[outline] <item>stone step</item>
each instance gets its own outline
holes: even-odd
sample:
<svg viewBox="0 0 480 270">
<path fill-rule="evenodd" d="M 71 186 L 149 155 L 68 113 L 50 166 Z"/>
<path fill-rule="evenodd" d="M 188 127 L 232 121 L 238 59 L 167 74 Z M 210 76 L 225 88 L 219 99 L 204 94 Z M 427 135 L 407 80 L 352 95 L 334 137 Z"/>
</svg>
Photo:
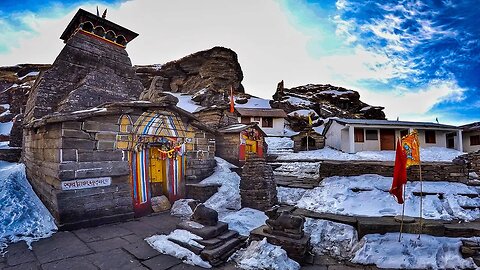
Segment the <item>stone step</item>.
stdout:
<svg viewBox="0 0 480 270">
<path fill-rule="evenodd" d="M 220 246 L 224 243 L 224 241 L 218 238 L 211 238 L 213 239 L 203 240 L 193 240 L 200 244 L 206 247 L 204 248 L 206 249 L 213 249 Z"/>
<path fill-rule="evenodd" d="M 240 241 L 241 240 L 239 244 L 231 249 L 231 250 L 225 253 L 217 260 L 215 260 L 211 262 L 214 267 L 218 266 L 224 263 L 238 250 L 246 246 L 246 240 L 249 238 L 245 236 L 239 236 Z"/>
<path fill-rule="evenodd" d="M 239 246 L 240 243 L 242 243 L 242 238 L 235 237 L 225 242 L 220 246 L 213 249 L 204 249 L 201 253 L 201 258 L 215 264 L 219 263 L 224 260 L 221 258 L 226 254 L 230 252 Z"/>
<path fill-rule="evenodd" d="M 218 222 L 217 225 L 213 226 L 204 226 L 199 224 L 195 222 L 187 221 L 183 221 L 183 222 L 178 223 L 177 228 L 186 230 L 192 233 L 201 237 L 206 240 L 214 238 L 222 234 L 228 230 L 228 224 L 223 222 Z"/>
<path fill-rule="evenodd" d="M 193 246 L 187 243 L 180 241 L 176 239 L 170 238 L 168 238 L 168 240 L 174 243 L 191 251 L 197 255 L 200 255 L 202 251 L 202 249 L 198 247 Z"/>
<path fill-rule="evenodd" d="M 226 241 L 230 239 L 238 236 L 240 234 L 237 231 L 229 230 L 227 232 L 217 237 L 221 240 Z"/>
</svg>

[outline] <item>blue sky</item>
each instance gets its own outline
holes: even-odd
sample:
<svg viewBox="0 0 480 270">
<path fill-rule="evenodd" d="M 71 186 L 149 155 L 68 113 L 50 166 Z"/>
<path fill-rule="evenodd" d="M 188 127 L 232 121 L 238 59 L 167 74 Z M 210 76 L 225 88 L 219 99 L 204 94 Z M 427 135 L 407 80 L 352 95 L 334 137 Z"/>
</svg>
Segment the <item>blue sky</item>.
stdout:
<svg viewBox="0 0 480 270">
<path fill-rule="evenodd" d="M 480 120 L 480 39 L 480 14 L 476 0 L 460 1 L 421 0 L 413 1 L 317 0 L 228 1 L 214 0 L 195 1 L 183 0 L 174 1 L 156 0 L 107 1 L 21 1 L 1 0 L 0 8 L 0 65 L 28 62 L 52 63 L 63 45 L 58 38 L 78 6 L 94 12 L 97 5 L 102 9 L 109 7 L 108 18 L 141 34 L 127 48 L 134 64 L 162 63 L 217 45 L 229 47 L 237 52 L 245 75 L 244 84 L 248 93 L 269 98 L 274 93 L 277 82 L 284 79 L 287 87 L 310 83 L 330 83 L 359 91 L 365 102 L 386 107 L 387 118 L 393 119 L 431 121 L 438 117 L 441 123 L 461 124 Z"/>
</svg>

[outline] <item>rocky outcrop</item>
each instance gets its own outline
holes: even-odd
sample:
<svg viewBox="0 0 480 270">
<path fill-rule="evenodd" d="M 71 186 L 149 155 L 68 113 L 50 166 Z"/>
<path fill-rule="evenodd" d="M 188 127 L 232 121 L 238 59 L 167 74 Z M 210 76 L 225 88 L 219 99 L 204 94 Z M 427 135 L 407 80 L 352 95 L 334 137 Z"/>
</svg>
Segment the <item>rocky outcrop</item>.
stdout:
<svg viewBox="0 0 480 270">
<path fill-rule="evenodd" d="M 209 107 L 214 105 L 221 106 L 227 106 L 230 87 L 234 88 L 235 93 L 243 93 L 244 89 L 241 83 L 243 79 L 243 74 L 236 53 L 230 49 L 219 47 L 215 47 L 211 49 L 195 53 L 175 61 L 169 62 L 163 65 L 135 66 L 136 72 L 141 79 L 146 90 L 141 96 L 141 100 L 148 100 L 150 96 L 154 96 L 156 92 L 165 92 L 182 93 L 191 95 L 193 101 L 202 106 Z"/>
<path fill-rule="evenodd" d="M 377 106 L 371 106 L 365 103 L 360 100 L 360 94 L 356 91 L 326 84 L 309 84 L 288 89 L 284 87 L 283 80 L 278 85 L 275 93 L 271 102 L 271 107 L 283 109 L 289 115 L 288 118 L 291 127 L 296 131 L 303 130 L 308 124 L 308 113 L 314 122 L 312 126 L 317 126 L 323 123 L 322 119 L 330 117 L 351 118 L 385 119 L 384 108 Z"/>
<path fill-rule="evenodd" d="M 51 67 L 50 65 L 36 64 L 20 64 L 20 65 L 4 67 L 0 67 L 0 104 L 2 104 L 0 107 L 0 123 L 5 124 L 10 122 L 14 122 L 10 133 L 0 135 L 0 141 L 10 141 L 9 145 L 13 147 L 20 147 L 22 143 L 22 124 L 23 114 L 30 90 L 34 84 L 39 74 Z"/>
<path fill-rule="evenodd" d="M 86 109 L 109 102 L 137 100 L 139 95 L 144 90 L 140 81 L 136 76 L 127 53 L 124 48 L 110 44 L 101 40 L 93 38 L 78 31 L 70 37 L 50 69 L 41 74 L 36 84 L 29 95 L 25 112 L 25 122 L 29 122 L 55 112 L 68 112 Z"/>
</svg>

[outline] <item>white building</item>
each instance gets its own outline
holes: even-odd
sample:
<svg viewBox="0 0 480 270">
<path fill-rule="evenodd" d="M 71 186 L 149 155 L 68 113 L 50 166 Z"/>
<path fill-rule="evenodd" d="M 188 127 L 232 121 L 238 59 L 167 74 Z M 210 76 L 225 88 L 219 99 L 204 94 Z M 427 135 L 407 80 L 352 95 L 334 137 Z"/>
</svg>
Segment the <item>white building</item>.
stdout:
<svg viewBox="0 0 480 270">
<path fill-rule="evenodd" d="M 269 136 L 280 136 L 284 135 L 285 119 L 287 116 L 285 112 L 281 109 L 263 108 L 236 108 L 239 123 L 247 124 L 252 123 L 257 123 L 260 128 Z"/>
<path fill-rule="evenodd" d="M 418 132 L 420 146 L 424 148 L 436 146 L 439 147 L 453 148 L 463 152 L 462 129 L 458 127 L 436 123 L 422 122 L 391 121 L 387 120 L 355 119 L 331 119 L 326 124 L 323 134 L 325 137 L 325 145 L 348 153 L 354 153 L 362 151 L 395 150 L 397 139 L 407 134 L 415 128 Z"/>
<path fill-rule="evenodd" d="M 463 148 L 465 152 L 471 152 L 480 151 L 480 122 L 475 122 L 467 125 L 461 126 L 459 127 L 463 129 Z"/>
</svg>

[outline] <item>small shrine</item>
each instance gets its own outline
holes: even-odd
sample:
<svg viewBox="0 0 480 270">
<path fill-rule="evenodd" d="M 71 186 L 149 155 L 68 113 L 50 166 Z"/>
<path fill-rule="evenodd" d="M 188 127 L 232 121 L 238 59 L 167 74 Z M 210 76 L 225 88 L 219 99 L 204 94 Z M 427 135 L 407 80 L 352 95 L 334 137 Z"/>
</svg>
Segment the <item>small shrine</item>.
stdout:
<svg viewBox="0 0 480 270">
<path fill-rule="evenodd" d="M 249 124 L 234 124 L 217 130 L 219 134 L 216 138 L 216 142 L 217 148 L 216 155 L 224 159 L 233 164 L 241 166 L 245 164 L 245 162 L 250 155 L 254 155 L 260 157 L 264 157 L 265 140 L 266 134 L 261 130 L 256 123 Z"/>
</svg>

